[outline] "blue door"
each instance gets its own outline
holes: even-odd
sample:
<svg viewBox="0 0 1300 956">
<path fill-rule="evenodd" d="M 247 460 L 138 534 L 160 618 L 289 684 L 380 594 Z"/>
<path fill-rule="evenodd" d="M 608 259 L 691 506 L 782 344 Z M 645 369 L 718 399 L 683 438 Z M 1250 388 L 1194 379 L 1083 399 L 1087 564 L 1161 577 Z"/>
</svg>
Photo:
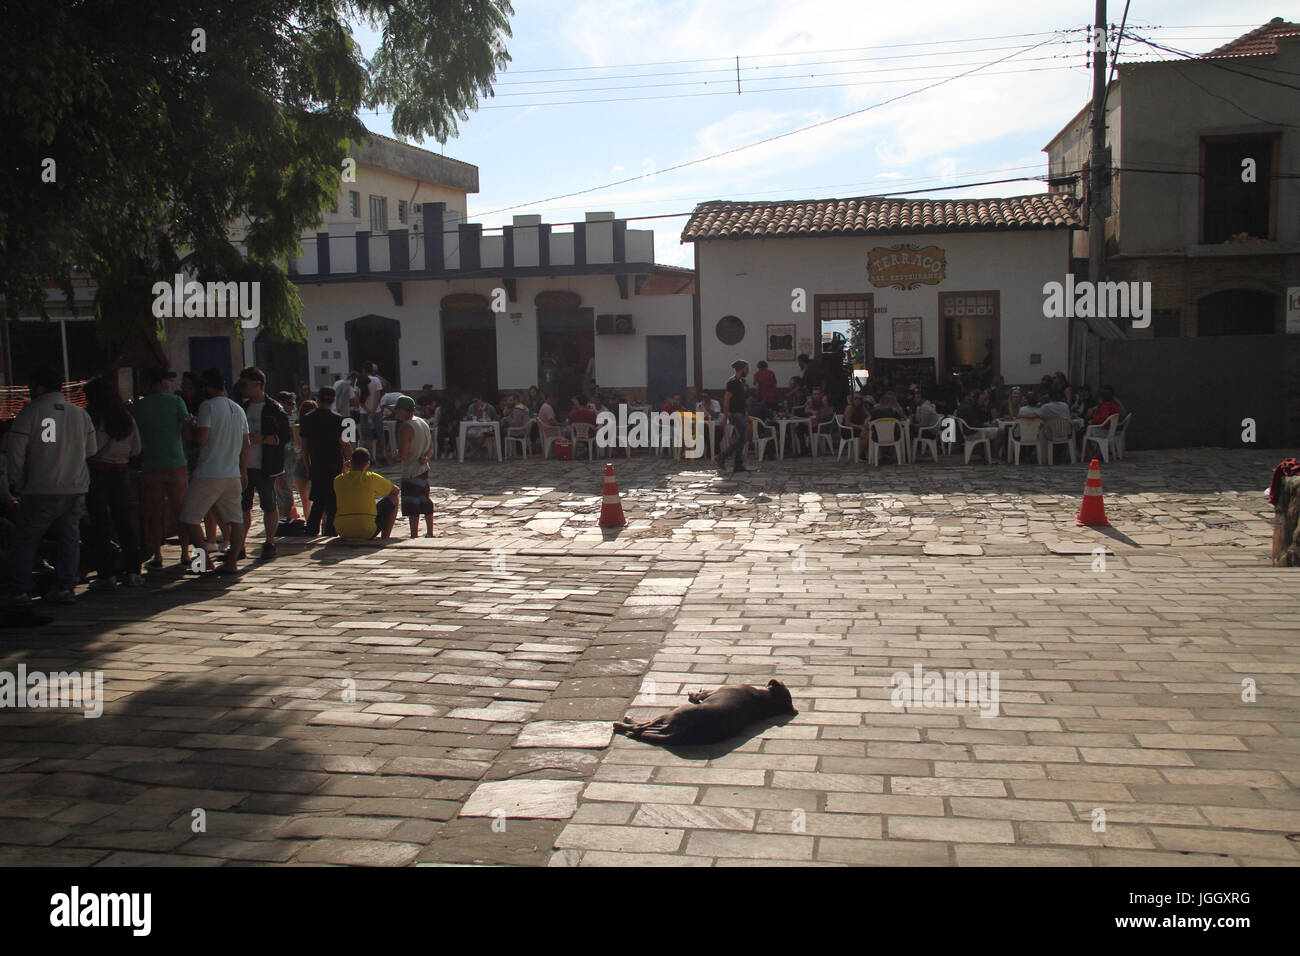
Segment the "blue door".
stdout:
<svg viewBox="0 0 1300 956">
<path fill-rule="evenodd" d="M 231 340 L 229 336 L 212 336 L 210 337 L 193 337 L 189 338 L 190 368 L 196 376 L 209 368 L 216 368 L 221 371 L 227 390 L 233 392 L 231 353 Z"/>
<path fill-rule="evenodd" d="M 647 355 L 647 400 L 652 409 L 658 409 L 670 395 L 677 393 L 684 394 L 686 389 L 686 335 L 648 335 L 646 339 Z"/>
</svg>

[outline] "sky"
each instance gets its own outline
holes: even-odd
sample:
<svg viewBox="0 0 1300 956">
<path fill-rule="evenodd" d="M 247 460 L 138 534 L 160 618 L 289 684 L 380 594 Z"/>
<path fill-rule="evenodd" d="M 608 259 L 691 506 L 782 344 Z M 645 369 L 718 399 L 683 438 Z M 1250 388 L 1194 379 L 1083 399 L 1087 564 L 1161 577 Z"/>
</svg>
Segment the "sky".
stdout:
<svg viewBox="0 0 1300 956">
<path fill-rule="evenodd" d="M 756 201 L 849 197 L 919 190 L 912 198 L 1011 196 L 1046 191 L 1041 180 L 933 191 L 940 187 L 1046 174 L 1045 144 L 1090 100 L 1087 30 L 1094 6 L 1085 0 L 995 4 L 973 0 L 937 0 L 917 5 L 867 0 L 515 0 L 508 68 L 498 74 L 493 92 L 444 145 L 428 139 L 421 146 L 480 167 L 480 192 L 469 197 L 468 221 L 499 227 L 518 214 L 537 213 L 552 224 L 581 220 L 585 211 L 613 211 L 620 217 L 672 215 L 629 225 L 654 229 L 657 262 L 692 266 L 694 250 L 679 237 L 694 204 L 715 199 Z M 1126 32 L 1199 55 L 1277 16 L 1295 21 L 1300 13 L 1270 2 L 1135 1 L 1129 6 Z M 857 114 L 721 157 L 570 198 L 551 199 L 721 153 L 850 113 Z M 1125 39 L 1119 62 L 1170 57 Z M 392 136 L 389 115 L 371 112 L 360 117 L 372 131 Z M 367 54 L 378 44 L 378 35 L 359 26 L 354 33 Z M 1118 25 L 1125 6 L 1112 1 L 1107 18 Z"/>
</svg>

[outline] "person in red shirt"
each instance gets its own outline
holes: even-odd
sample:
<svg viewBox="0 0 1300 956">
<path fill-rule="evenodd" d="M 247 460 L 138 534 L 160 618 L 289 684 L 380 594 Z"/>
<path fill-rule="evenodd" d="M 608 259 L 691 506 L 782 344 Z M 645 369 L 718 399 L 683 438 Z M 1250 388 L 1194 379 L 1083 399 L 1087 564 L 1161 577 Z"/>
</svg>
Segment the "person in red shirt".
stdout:
<svg viewBox="0 0 1300 956">
<path fill-rule="evenodd" d="M 1103 386 L 1100 390 L 1099 395 L 1101 402 L 1089 424 L 1094 425 L 1100 425 L 1113 415 L 1124 416 L 1123 406 L 1116 402 L 1113 386 Z"/>
<path fill-rule="evenodd" d="M 579 394 L 572 399 L 573 407 L 569 413 L 567 421 L 572 424 L 581 423 L 595 425 L 597 421 L 597 413 L 587 406 L 587 396 Z"/>
<path fill-rule="evenodd" d="M 659 410 L 664 413 L 674 414 L 682 410 L 680 399 L 680 394 L 673 394 L 663 404 Z"/>
<path fill-rule="evenodd" d="M 760 397 L 764 404 L 773 407 L 777 401 L 777 380 L 774 372 L 769 369 L 766 361 L 758 361 L 757 370 L 754 375 L 754 386 L 758 390 Z"/>
</svg>

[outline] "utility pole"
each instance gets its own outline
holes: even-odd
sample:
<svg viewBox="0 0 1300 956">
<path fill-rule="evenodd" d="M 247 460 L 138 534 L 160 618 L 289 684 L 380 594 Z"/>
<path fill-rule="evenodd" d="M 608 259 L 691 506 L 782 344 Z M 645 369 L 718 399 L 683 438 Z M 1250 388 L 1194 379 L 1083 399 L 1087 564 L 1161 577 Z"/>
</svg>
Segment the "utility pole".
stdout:
<svg viewBox="0 0 1300 956">
<path fill-rule="evenodd" d="M 1110 172 L 1106 149 L 1107 39 L 1106 0 L 1096 0 L 1092 45 L 1093 87 L 1088 195 L 1088 232 L 1089 244 L 1088 279 L 1096 284 L 1103 279 L 1106 233 L 1106 219 Z M 1072 379 L 1077 382 L 1090 381 L 1091 358 L 1096 358 L 1099 344 L 1096 334 L 1087 323 L 1077 321 L 1073 338 L 1076 346 L 1072 362 Z"/>
</svg>

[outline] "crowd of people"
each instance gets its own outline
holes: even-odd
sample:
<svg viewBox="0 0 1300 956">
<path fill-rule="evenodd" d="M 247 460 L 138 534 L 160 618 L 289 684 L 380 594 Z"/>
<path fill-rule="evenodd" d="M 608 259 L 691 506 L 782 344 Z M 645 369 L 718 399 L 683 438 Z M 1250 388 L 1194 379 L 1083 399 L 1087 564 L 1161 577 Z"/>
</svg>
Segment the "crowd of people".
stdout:
<svg viewBox="0 0 1300 956">
<path fill-rule="evenodd" d="M 480 395 L 443 398 L 427 386 L 415 397 L 401 393 L 368 364 L 317 391 L 268 393 L 265 373 L 253 366 L 242 370 L 232 392 L 217 369 L 182 376 L 161 367 L 144 371 L 142 395 L 127 403 L 111 378 L 95 378 L 85 385 L 85 410 L 64 395 L 56 370 L 39 370 L 31 385 L 31 400 L 11 422 L 0 423 L 5 452 L 0 460 L 0 572 L 9 583 L 10 602 L 22 604 L 38 593 L 53 603 L 70 603 L 85 577 L 94 591 L 140 586 L 145 571 L 164 571 L 164 523 L 179 531 L 179 570 L 194 573 L 238 574 L 257 500 L 263 533 L 259 560 L 274 560 L 278 536 L 337 536 L 354 542 L 391 536 L 399 510 L 413 536 L 433 533 L 429 472 L 434 460 L 457 454 L 462 422 L 470 455 L 494 456 L 489 442 L 514 438 L 541 452 L 549 439 L 589 436 L 600 414 L 630 403 L 621 393 L 559 396 L 535 387 L 501 396 L 499 409 Z M 838 416 L 841 434 L 856 437 L 859 457 L 868 449 L 872 421 L 892 417 L 926 429 L 952 415 L 989 440 L 994 456 L 1020 432 L 1020 419 L 1071 419 L 1096 426 L 1125 411 L 1110 388 L 1073 387 L 1060 371 L 1027 388 L 994 380 L 988 389 L 945 390 L 873 380 L 842 398 L 826 393 L 817 364 L 802 355 L 801 371 L 782 392 L 766 362 L 760 361 L 750 385 L 747 362 L 738 359 L 722 393 L 701 393 L 692 410 L 679 392 L 666 397 L 657 412 L 693 412 L 715 432 L 717 463 L 743 472 L 743 451 L 753 427 L 771 430 L 779 417 L 792 424 L 789 454 L 807 454 Z M 388 465 L 396 484 L 373 468 Z M 727 448 L 722 430 L 728 422 L 733 428 Z M 131 493 L 138 468 L 138 494 Z"/>
<path fill-rule="evenodd" d="M 164 531 L 168 518 L 179 535 L 179 572 L 238 575 L 257 500 L 264 535 L 259 560 L 276 558 L 276 538 L 287 535 L 336 536 L 352 541 L 390 537 L 399 507 L 415 538 L 422 517 L 428 535 L 433 533 L 428 471 L 435 452 L 432 428 L 416 414 L 415 399 L 399 393 L 386 403 L 378 375 L 343 396 L 349 416 L 342 415 L 335 387 L 325 387 L 304 401 L 290 392 L 267 393 L 265 373 L 253 366 L 241 372 L 232 392 L 216 368 L 181 380 L 169 369 L 151 368 L 143 373 L 143 393 L 129 403 L 120 396 L 115 379 L 95 377 L 85 385 L 85 409 L 65 396 L 57 370 L 38 370 L 31 381 L 31 399 L 13 420 L 0 425 L 5 450 L 0 459 L 0 559 L 8 607 L 23 606 L 37 595 L 54 604 L 74 602 L 77 586 L 88 578 L 91 590 L 104 591 L 144 584 L 144 571 L 164 572 Z M 398 473 L 398 485 L 371 469 L 371 447 L 381 445 L 380 408 L 390 408 L 397 425 L 390 459 Z"/>
</svg>

